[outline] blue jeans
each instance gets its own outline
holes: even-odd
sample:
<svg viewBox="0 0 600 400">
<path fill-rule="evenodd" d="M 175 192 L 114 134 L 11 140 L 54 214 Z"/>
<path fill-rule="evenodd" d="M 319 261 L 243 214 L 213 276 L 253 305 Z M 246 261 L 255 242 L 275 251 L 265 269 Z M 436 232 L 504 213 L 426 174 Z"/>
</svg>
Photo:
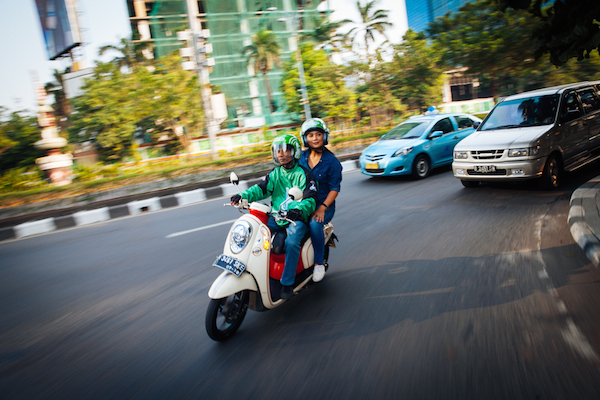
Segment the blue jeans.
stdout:
<svg viewBox="0 0 600 400">
<path fill-rule="evenodd" d="M 335 208 L 328 208 L 324 214 L 324 218 L 323 222 L 318 222 L 314 219 L 311 219 L 309 225 L 313 248 L 314 250 L 314 263 L 323 265 L 324 259 L 324 255 L 325 239 L 324 235 L 323 226 L 332 220 L 335 212 Z"/>
<path fill-rule="evenodd" d="M 285 230 L 287 231 L 287 235 L 284 248 L 285 252 L 285 264 L 280 283 L 285 286 L 289 286 L 293 285 L 295 278 L 295 274 L 300 254 L 301 244 L 302 239 L 308 231 L 308 226 L 301 221 L 296 221 L 296 225 L 290 224 L 286 227 L 279 226 L 271 216 L 267 224 L 272 233 Z"/>
</svg>

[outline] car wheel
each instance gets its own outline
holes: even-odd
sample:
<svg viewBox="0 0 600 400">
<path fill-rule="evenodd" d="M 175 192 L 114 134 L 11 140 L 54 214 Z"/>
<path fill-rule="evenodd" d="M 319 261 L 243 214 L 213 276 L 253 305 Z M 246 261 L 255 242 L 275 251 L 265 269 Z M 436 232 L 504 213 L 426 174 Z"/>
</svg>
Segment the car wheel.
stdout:
<svg viewBox="0 0 600 400">
<path fill-rule="evenodd" d="M 415 179 L 422 179 L 428 176 L 430 172 L 430 163 L 428 157 L 420 153 L 415 159 L 413 163 L 412 170 L 412 177 Z"/>
<path fill-rule="evenodd" d="M 561 169 L 559 161 L 555 155 L 550 155 L 544 167 L 539 183 L 540 188 L 544 190 L 553 190 L 558 188 L 560 184 Z"/>
<path fill-rule="evenodd" d="M 461 180 L 462 185 L 466 188 L 474 188 L 479 186 L 479 181 L 463 180 Z"/>
</svg>

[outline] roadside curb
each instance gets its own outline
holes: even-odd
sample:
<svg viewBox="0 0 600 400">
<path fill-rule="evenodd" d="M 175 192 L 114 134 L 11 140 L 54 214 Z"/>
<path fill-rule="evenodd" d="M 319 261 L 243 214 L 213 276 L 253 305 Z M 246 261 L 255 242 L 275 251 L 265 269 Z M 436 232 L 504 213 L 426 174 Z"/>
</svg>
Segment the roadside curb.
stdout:
<svg viewBox="0 0 600 400">
<path fill-rule="evenodd" d="M 600 217 L 598 205 L 600 204 L 600 175 L 575 190 L 571 198 L 568 218 L 568 222 L 572 236 L 585 253 L 587 258 L 598 268 L 600 268 L 600 240 L 598 236 L 600 232 Z"/>
<path fill-rule="evenodd" d="M 127 201 L 125 197 L 122 204 L 106 207 L 100 207 L 84 211 L 80 211 L 65 215 L 41 219 L 23 223 L 10 227 L 0 229 L 0 241 L 22 238 L 45 233 L 103 222 L 113 219 L 137 215 L 143 213 L 193 204 L 212 199 L 225 196 L 230 196 L 237 193 L 237 189 L 229 183 L 211 187 L 179 192 L 174 194 L 153 197 L 140 200 Z M 344 172 L 358 169 L 358 160 L 349 160 L 341 162 Z M 253 179 L 240 181 L 239 189 L 243 190 L 261 181 L 262 178 Z"/>
</svg>

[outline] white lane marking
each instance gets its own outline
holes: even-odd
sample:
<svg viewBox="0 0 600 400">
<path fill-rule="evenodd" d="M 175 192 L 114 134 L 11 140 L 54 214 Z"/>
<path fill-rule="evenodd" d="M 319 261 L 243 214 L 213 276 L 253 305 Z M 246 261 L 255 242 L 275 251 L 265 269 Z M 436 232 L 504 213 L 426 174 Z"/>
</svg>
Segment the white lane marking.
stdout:
<svg viewBox="0 0 600 400">
<path fill-rule="evenodd" d="M 234 220 L 230 220 L 226 221 L 197 228 L 189 230 L 177 232 L 168 235 L 164 238 L 171 238 L 199 231 L 216 227 L 227 224 L 230 224 L 236 221 L 238 219 L 232 219 Z"/>
<path fill-rule="evenodd" d="M 586 338 L 581 332 L 570 317 L 566 320 L 567 324 L 567 328 L 562 330 L 563 336 L 566 341 L 578 352 L 584 357 L 591 361 L 599 361 L 598 357 Z"/>
</svg>

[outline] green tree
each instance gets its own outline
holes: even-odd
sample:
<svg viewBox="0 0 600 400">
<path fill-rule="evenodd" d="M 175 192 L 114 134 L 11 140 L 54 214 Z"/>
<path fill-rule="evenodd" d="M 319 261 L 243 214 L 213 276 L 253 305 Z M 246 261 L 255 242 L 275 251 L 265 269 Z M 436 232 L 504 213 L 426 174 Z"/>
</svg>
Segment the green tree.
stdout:
<svg viewBox="0 0 600 400">
<path fill-rule="evenodd" d="M 0 108 L 0 151 L 0 171 L 5 171 L 10 169 L 34 166 L 36 159 L 44 155 L 43 151 L 38 150 L 34 147 L 34 143 L 41 139 L 41 131 L 37 124 L 37 119 L 34 117 L 23 115 L 23 111 L 12 112 L 8 117 L 4 116 L 5 109 Z"/>
<path fill-rule="evenodd" d="M 548 62 L 541 62 L 537 68 L 526 72 L 522 76 L 518 85 L 517 90 L 531 90 L 539 88 L 581 81 L 594 80 L 600 80 L 600 56 L 595 53 L 591 53 L 589 57 L 579 61 L 574 58 L 569 59 L 567 62 L 558 67 Z M 511 94 L 515 92 L 514 88 L 510 93 L 508 92 L 503 94 Z"/>
<path fill-rule="evenodd" d="M 140 69 L 128 74 L 123 73 L 117 65 L 108 63 L 97 63 L 93 78 L 88 79 L 83 88 L 85 94 L 73 100 L 74 113 L 69 131 L 70 142 L 93 141 L 97 146 L 101 160 L 111 162 L 120 161 L 131 153 L 132 140 L 138 121 L 142 120 L 139 110 L 139 99 L 150 94 L 142 92 L 146 89 L 141 83 L 138 74 L 145 75 L 148 71 L 144 69 Z"/>
<path fill-rule="evenodd" d="M 386 38 L 385 29 L 394 25 L 389 21 L 388 10 L 376 9 L 375 8 L 379 0 L 372 0 L 367 2 L 364 7 L 360 5 L 360 0 L 357 0 L 356 5 L 360 15 L 360 21 L 356 22 L 359 26 L 352 29 L 348 34 L 354 37 L 355 44 L 357 43 L 361 37 L 364 42 L 366 53 L 369 54 L 369 44 L 375 42 L 375 34 L 376 32 Z"/>
<path fill-rule="evenodd" d="M 177 52 L 168 56 L 162 57 L 158 63 L 155 71 L 151 74 L 151 78 L 148 83 L 153 94 L 147 98 L 149 102 L 146 109 L 142 114 L 145 119 L 153 120 L 159 131 L 168 132 L 174 138 L 178 140 L 183 150 L 189 153 L 190 140 L 195 132 L 200 137 L 204 119 L 201 96 L 196 74 L 189 71 L 184 71 L 181 67 L 181 60 Z"/>
<path fill-rule="evenodd" d="M 555 1 L 551 2 L 539 0 L 494 0 L 504 11 L 509 7 L 516 10 L 527 10 L 537 22 L 533 34 L 535 41 L 535 53 L 538 58 L 545 54 L 549 54 L 551 62 L 555 65 L 560 66 L 572 58 L 579 60 L 590 57 L 591 52 L 595 50 L 600 54 L 600 4 L 597 0 Z"/>
<path fill-rule="evenodd" d="M 530 70 L 538 65 L 533 56 L 533 48 L 534 44 L 531 38 L 531 33 L 537 21 L 524 11 L 508 9 L 504 13 L 494 4 L 494 0 L 482 0 L 475 3 L 469 3 L 460 8 L 459 12 L 441 17 L 429 25 L 428 34 L 435 42 L 437 51 L 441 54 L 441 61 L 443 66 L 449 69 L 455 67 L 467 67 L 470 74 L 478 75 L 489 81 L 492 94 L 496 97 L 499 93 L 499 84 L 506 76 L 517 77 Z"/>
<path fill-rule="evenodd" d="M 394 64 L 382 61 L 381 57 L 377 57 L 368 64 L 354 61 L 349 63 L 345 68 L 345 74 L 349 76 L 354 85 L 354 89 L 357 98 L 356 113 L 356 120 L 358 121 L 362 119 L 369 118 L 372 126 L 380 126 L 378 119 L 382 117 L 387 121 L 392 120 L 395 113 L 404 111 L 407 108 L 393 92 Z"/>
<path fill-rule="evenodd" d="M 271 89 L 266 74 L 276 66 L 281 66 L 280 55 L 280 48 L 275 35 L 272 31 L 261 30 L 252 37 L 253 43 L 245 47 L 242 52 L 243 56 L 248 57 L 248 64 L 252 64 L 256 75 L 259 70 L 263 74 L 264 82 L 268 97 L 269 107 L 271 114 L 275 109 L 272 99 Z"/>
<path fill-rule="evenodd" d="M 388 68 L 390 72 L 391 90 L 396 97 L 411 108 L 417 108 L 421 111 L 425 111 L 430 105 L 440 104 L 443 81 L 443 69 L 439 66 L 440 52 L 428 43 L 423 33 L 418 34 L 409 29 L 405 35 L 401 44 L 394 46 L 396 52 L 393 60 Z"/>
<path fill-rule="evenodd" d="M 180 60 L 175 54 L 161 58 L 154 69 L 136 67 L 126 74 L 117 65 L 109 63 L 98 63 L 93 79 L 88 80 L 84 88 L 85 93 L 73 102 L 74 109 L 73 122 L 69 130 L 71 142 L 92 141 L 97 144 L 102 161 L 119 161 L 133 154 L 135 135 L 140 133 L 144 136 L 148 135 L 152 141 L 157 141 L 159 137 L 166 135 L 178 140 L 183 150 L 189 150 L 189 135 L 200 130 L 203 119 L 200 93 L 195 74 L 189 71 L 182 71 Z"/>
<path fill-rule="evenodd" d="M 68 100 L 64 89 L 63 74 L 67 72 L 67 70 L 61 73 L 60 71 L 55 69 L 53 73 L 54 81 L 46 83 L 45 88 L 47 94 L 54 95 L 54 103 L 53 107 L 56 124 L 60 129 L 61 132 L 66 132 L 68 118 L 70 113 L 69 101 Z"/>
<path fill-rule="evenodd" d="M 311 112 L 314 117 L 340 119 L 352 118 L 355 114 L 356 104 L 356 95 L 346 87 L 344 80 L 344 67 L 330 62 L 325 50 L 314 50 L 310 44 L 306 43 L 301 46 L 302 57 L 306 80 L 307 89 L 311 108 Z M 281 89 L 287 102 L 288 111 L 299 113 L 304 112 L 300 90 L 300 82 L 296 65 L 295 55 L 292 55 L 289 61 L 284 64 L 284 75 Z"/>
<path fill-rule="evenodd" d="M 10 135 L 5 127 L 5 123 L 0 119 L 0 156 L 6 151 L 13 147 L 18 143 L 10 139 Z M 4 107 L 0 106 L 0 117 L 2 117 L 6 110 Z"/>
</svg>

